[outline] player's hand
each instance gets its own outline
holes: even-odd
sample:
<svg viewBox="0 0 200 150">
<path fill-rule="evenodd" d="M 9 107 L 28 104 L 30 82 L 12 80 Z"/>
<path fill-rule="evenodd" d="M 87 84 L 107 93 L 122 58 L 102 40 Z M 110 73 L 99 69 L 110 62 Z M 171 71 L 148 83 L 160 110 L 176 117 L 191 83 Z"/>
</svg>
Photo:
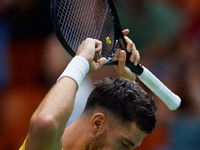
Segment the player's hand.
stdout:
<svg viewBox="0 0 200 150">
<path fill-rule="evenodd" d="M 130 30 L 126 29 L 122 31 L 124 35 L 124 38 L 127 44 L 127 46 L 126 51 L 130 53 L 131 53 L 131 55 L 129 59 L 131 63 L 132 62 L 136 67 L 139 62 L 140 60 L 140 55 L 137 49 L 136 48 L 135 44 L 132 42 L 132 40 L 127 37 L 127 36 L 129 32 L 129 31 Z"/>
<path fill-rule="evenodd" d="M 135 73 L 131 71 L 128 67 L 125 66 L 126 56 L 126 52 L 119 47 L 118 48 L 113 58 L 113 60 L 118 60 L 118 64 L 115 68 L 119 76 L 127 78 L 134 81 L 136 78 L 136 77 Z M 130 53 L 131 53 L 131 55 L 129 59 L 130 59 L 130 63 L 131 61 L 135 66 L 139 63 L 140 59 L 140 57 L 139 53 L 136 48 L 134 43 L 126 36 L 129 32 L 129 30 L 127 29 L 122 31 L 124 32 L 123 33 L 125 37 L 124 37 L 127 44 L 127 46 L 126 51 Z"/>
<path fill-rule="evenodd" d="M 99 59 L 98 59 L 101 53 L 102 49 L 102 42 L 98 40 L 90 38 L 87 38 L 87 39 L 83 41 L 79 47 L 76 55 L 79 55 L 83 57 L 89 62 L 90 68 L 89 72 L 91 73 L 92 72 L 99 69 L 101 67 L 102 67 L 106 60 L 107 59 L 103 57 Z"/>
</svg>

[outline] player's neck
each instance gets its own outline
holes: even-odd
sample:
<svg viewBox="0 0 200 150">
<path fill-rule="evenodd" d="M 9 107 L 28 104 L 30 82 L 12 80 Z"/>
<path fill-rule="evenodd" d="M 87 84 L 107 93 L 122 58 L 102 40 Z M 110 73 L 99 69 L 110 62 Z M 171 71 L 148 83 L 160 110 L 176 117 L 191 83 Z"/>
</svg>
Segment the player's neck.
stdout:
<svg viewBox="0 0 200 150">
<path fill-rule="evenodd" d="M 86 123 L 84 123 L 83 124 L 82 119 L 79 118 L 73 123 L 65 129 L 65 131 L 63 135 L 63 149 L 66 150 L 83 150 L 86 146 L 88 142 L 89 140 L 90 142 L 90 134 L 92 135 L 92 132 L 91 134 L 88 127 L 87 127 Z"/>
</svg>

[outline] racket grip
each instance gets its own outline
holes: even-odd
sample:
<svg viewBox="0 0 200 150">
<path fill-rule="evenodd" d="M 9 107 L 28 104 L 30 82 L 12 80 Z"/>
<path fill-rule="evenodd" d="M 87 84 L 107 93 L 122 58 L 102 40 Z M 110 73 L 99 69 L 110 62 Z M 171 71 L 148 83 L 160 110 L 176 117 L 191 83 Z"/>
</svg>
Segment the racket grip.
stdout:
<svg viewBox="0 0 200 150">
<path fill-rule="evenodd" d="M 174 110 L 178 108 L 180 105 L 181 101 L 180 97 L 175 94 L 168 89 L 160 80 L 151 73 L 148 69 L 143 66 L 143 71 L 141 75 L 138 75 L 138 77 L 146 86 L 162 100 L 167 106 L 170 110 Z"/>
</svg>

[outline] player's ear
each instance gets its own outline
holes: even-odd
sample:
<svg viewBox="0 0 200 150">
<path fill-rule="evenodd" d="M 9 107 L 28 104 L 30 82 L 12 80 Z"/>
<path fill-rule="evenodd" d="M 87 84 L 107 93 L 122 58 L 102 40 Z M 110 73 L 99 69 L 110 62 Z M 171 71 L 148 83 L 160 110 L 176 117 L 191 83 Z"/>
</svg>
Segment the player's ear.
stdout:
<svg viewBox="0 0 200 150">
<path fill-rule="evenodd" d="M 105 115 L 102 113 L 97 113 L 93 115 L 92 120 L 92 132 L 94 136 L 97 132 L 99 132 L 100 128 L 101 130 L 105 122 Z"/>
</svg>

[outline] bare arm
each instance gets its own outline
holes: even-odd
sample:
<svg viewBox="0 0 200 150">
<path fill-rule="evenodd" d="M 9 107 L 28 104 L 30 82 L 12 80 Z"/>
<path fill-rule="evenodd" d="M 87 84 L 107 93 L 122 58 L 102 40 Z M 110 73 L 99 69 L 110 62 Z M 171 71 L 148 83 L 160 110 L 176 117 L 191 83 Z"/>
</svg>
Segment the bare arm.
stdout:
<svg viewBox="0 0 200 150">
<path fill-rule="evenodd" d="M 30 127 L 29 132 L 27 138 L 26 146 L 26 150 L 62 150 L 62 142 L 61 138 L 63 134 L 66 124 L 72 112 L 74 105 L 74 101 L 77 89 L 77 85 L 76 81 L 71 78 L 67 77 L 62 77 L 51 89 L 32 116 L 30 122 Z M 95 53 L 100 53 L 102 46 L 101 42 L 93 39 L 86 39 L 80 46 L 76 55 L 80 55 L 88 61 L 90 67 L 90 71 L 92 72 L 100 68 L 105 62 L 105 57 L 95 62 L 93 60 Z"/>
</svg>

